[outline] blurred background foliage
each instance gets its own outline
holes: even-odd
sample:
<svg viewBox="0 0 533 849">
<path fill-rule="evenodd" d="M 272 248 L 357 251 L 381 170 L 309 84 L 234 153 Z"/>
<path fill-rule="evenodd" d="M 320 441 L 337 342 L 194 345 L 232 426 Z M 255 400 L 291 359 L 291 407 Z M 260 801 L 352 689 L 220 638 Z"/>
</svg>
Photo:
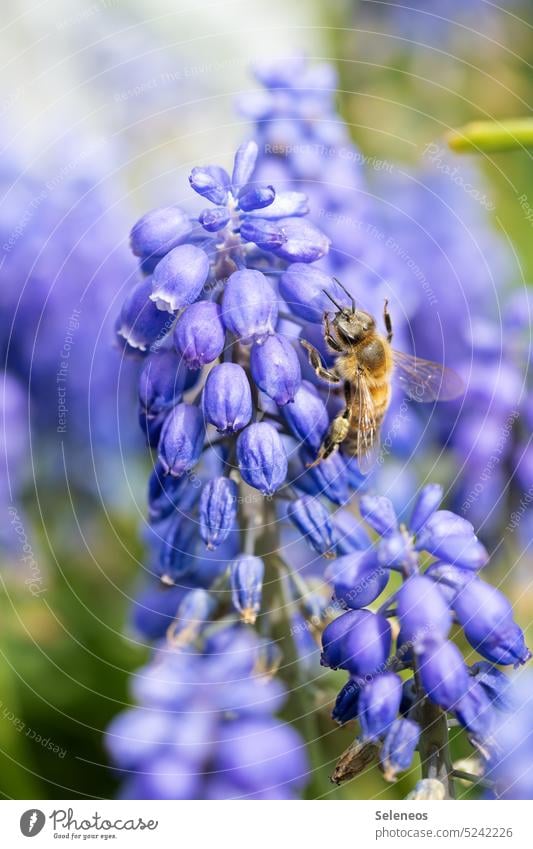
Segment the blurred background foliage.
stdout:
<svg viewBox="0 0 533 849">
<path fill-rule="evenodd" d="M 48 190 L 54 202 L 68 183 L 75 195 L 92 197 L 113 188 L 113 205 L 124 224 L 122 239 L 126 247 L 130 223 L 147 207 L 180 202 L 190 165 L 210 158 L 225 162 L 246 128 L 233 107 L 236 94 L 254 87 L 247 69 L 256 56 L 303 51 L 312 59 L 334 61 L 340 74 L 339 107 L 364 155 L 393 163 L 398 171 L 420 163 L 428 143 L 441 142 L 447 130 L 471 120 L 507 118 L 531 113 L 533 3 L 445 4 L 414 2 L 402 13 L 395 3 L 341 1 L 330 4 L 273 0 L 196 4 L 194 9 L 169 0 L 109 0 L 6 1 L 3 5 L 1 128 L 2 219 L 13 222 L 13 186 L 53 173 L 62 185 Z M 102 746 L 102 733 L 110 719 L 128 702 L 128 673 L 146 659 L 149 649 L 135 638 L 128 620 L 128 607 L 142 567 L 142 545 L 138 534 L 147 472 L 143 450 L 136 436 L 135 406 L 126 399 L 112 442 L 100 457 L 87 458 L 79 441 L 70 433 L 62 457 L 52 425 L 51 441 L 34 405 L 25 410 L 28 441 L 14 462 L 21 481 L 14 481 L 12 462 L 2 498 L 0 625 L 0 792 L 7 798 L 112 797 L 118 790 Z M 515 251 L 516 284 L 533 279 L 533 240 L 520 195 L 533 195 L 533 159 L 530 150 L 476 157 L 488 180 L 494 221 Z M 333 728 L 327 707 L 343 676 L 330 672 L 315 695 L 320 742 L 313 754 L 319 768 L 308 794 L 339 798 L 403 798 L 414 785 L 409 773 L 393 786 L 385 785 L 377 769 L 335 791 L 327 780 L 341 751 L 351 742 L 353 731 Z M 530 559 L 505 583 L 523 625 L 533 620 Z M 28 569 L 9 508 L 16 509 L 38 570 L 38 595 L 28 591 Z M 23 267 L 8 283 L 17 296 L 31 278 L 30 301 L 35 289 L 29 269 Z M 87 273 L 87 256 L 71 261 L 69 280 Z M 74 153 L 89 138 L 96 150 L 80 164 Z M 46 342 L 57 360 L 63 323 Z M 459 731 L 452 744 L 456 758 L 469 751 Z M 100 343 L 110 361 L 119 356 L 107 336 Z M 41 258 L 54 236 L 48 228 L 37 249 Z M 101 398 L 104 420 L 115 421 L 115 410 Z M 302 713 L 292 697 L 285 712 L 288 718 Z M 46 373 L 44 391 L 54 393 L 53 373 Z M 32 376 L 22 370 L 17 377 L 26 391 Z M 102 235 L 97 234 L 90 250 L 93 263 Z M 118 308 L 112 302 L 101 308 L 112 317 Z M 108 294 L 114 298 L 125 277 Z M 0 308 L 10 299 L 0 292 Z"/>
</svg>

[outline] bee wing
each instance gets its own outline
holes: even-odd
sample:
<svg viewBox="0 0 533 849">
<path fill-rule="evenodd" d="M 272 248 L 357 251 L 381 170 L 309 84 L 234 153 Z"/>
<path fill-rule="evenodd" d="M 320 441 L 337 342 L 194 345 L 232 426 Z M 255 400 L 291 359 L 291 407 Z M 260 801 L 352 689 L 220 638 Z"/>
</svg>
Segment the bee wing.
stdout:
<svg viewBox="0 0 533 849">
<path fill-rule="evenodd" d="M 464 384 L 461 378 L 452 370 L 439 364 L 401 352 L 393 350 L 393 360 L 395 368 L 395 377 L 406 393 L 411 399 L 421 402 L 427 402 L 451 400 L 458 397 L 464 393 Z"/>
<path fill-rule="evenodd" d="M 375 461 L 379 448 L 379 429 L 376 423 L 373 401 L 364 372 L 358 369 L 355 385 L 357 396 L 355 401 L 356 411 L 354 424 L 357 435 L 357 458 L 360 471 L 364 474 L 370 471 Z"/>
</svg>

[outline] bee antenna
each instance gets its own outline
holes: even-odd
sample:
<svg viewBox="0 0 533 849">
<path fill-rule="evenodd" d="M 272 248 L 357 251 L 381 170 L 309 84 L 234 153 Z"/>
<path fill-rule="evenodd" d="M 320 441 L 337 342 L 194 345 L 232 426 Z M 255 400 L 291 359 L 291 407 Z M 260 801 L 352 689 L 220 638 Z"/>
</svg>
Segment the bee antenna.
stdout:
<svg viewBox="0 0 533 849">
<path fill-rule="evenodd" d="M 339 305 L 327 290 L 323 289 L 323 293 L 330 299 L 335 306 L 338 311 L 342 312 L 343 308 Z"/>
<path fill-rule="evenodd" d="M 355 300 L 353 296 L 340 281 L 336 277 L 332 277 L 333 281 L 338 284 L 341 288 L 348 296 L 351 302 L 351 308 L 353 313 L 355 313 L 356 309 L 356 305 Z"/>
</svg>

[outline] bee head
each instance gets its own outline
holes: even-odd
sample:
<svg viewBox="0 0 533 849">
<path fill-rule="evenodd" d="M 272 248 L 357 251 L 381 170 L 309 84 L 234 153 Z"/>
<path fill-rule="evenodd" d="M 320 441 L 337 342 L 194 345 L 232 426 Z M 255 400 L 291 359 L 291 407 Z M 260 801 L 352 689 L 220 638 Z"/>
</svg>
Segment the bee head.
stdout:
<svg viewBox="0 0 533 849">
<path fill-rule="evenodd" d="M 375 329 L 375 319 L 368 313 L 361 310 L 354 310 L 343 308 L 335 314 L 333 321 L 334 326 L 340 339 L 347 343 L 357 343 Z"/>
<path fill-rule="evenodd" d="M 333 325 L 340 339 L 347 344 L 359 342 L 370 332 L 374 331 L 376 326 L 373 316 L 362 310 L 356 310 L 355 301 L 351 295 L 339 281 L 335 280 L 350 298 L 351 306 L 347 307 L 340 305 L 325 289 L 324 292 L 337 309 L 333 321 Z"/>
</svg>

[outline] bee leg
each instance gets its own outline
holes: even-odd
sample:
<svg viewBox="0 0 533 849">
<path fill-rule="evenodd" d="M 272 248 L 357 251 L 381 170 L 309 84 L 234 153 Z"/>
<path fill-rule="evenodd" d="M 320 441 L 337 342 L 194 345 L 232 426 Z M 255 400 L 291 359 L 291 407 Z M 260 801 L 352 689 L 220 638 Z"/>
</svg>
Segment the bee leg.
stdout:
<svg viewBox="0 0 533 849">
<path fill-rule="evenodd" d="M 324 314 L 325 332 L 325 340 L 331 349 L 339 353 L 340 353 L 344 350 L 333 334 L 331 328 L 329 315 L 327 312 Z"/>
<path fill-rule="evenodd" d="M 384 309 L 383 314 L 385 326 L 387 334 L 387 340 L 389 343 L 392 341 L 393 335 L 392 320 L 388 308 L 388 301 L 386 298 L 384 304 Z"/>
<path fill-rule="evenodd" d="M 336 416 L 331 423 L 329 429 L 315 461 L 308 465 L 308 467 L 313 467 L 319 464 L 323 460 L 330 456 L 345 440 L 349 432 L 353 398 L 352 386 L 349 381 L 344 381 L 345 408 L 344 411 Z"/>
<path fill-rule="evenodd" d="M 333 371 L 326 368 L 322 361 L 319 351 L 306 340 L 303 339 L 299 340 L 308 353 L 309 361 L 317 376 L 331 383 L 339 383 L 340 381 L 338 375 Z"/>
</svg>

